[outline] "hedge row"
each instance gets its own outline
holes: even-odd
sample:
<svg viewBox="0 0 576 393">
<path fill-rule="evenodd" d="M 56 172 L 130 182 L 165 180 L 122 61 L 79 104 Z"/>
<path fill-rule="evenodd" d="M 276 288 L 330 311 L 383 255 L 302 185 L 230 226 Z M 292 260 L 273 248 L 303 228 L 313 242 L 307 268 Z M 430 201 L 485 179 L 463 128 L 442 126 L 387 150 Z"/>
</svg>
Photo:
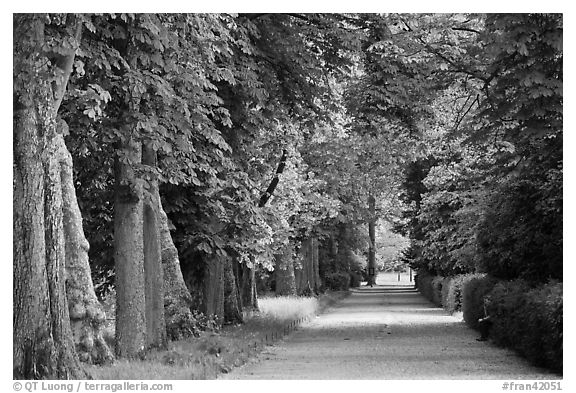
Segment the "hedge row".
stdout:
<svg viewBox="0 0 576 393">
<path fill-rule="evenodd" d="M 526 282 L 519 280 L 498 283 L 488 295 L 486 310 L 493 320 L 491 331 L 491 337 L 497 345 L 513 348 L 536 365 L 550 368 L 562 374 L 563 360 L 563 287 L 561 282 L 550 283 L 533 289 Z"/>
<path fill-rule="evenodd" d="M 556 282 L 533 288 L 526 282 L 521 280 L 509 281 L 500 281 L 484 274 L 470 274 L 447 277 L 433 276 L 420 272 L 416 276 L 417 289 L 429 300 L 451 313 L 462 311 L 464 320 L 468 326 L 478 330 L 478 319 L 489 315 L 493 323 L 489 336 L 497 345 L 512 348 L 538 366 L 547 367 L 562 374 L 563 334 L 563 302 L 562 283 Z"/>
<path fill-rule="evenodd" d="M 425 297 L 436 305 L 444 308 L 451 313 L 462 311 L 463 288 L 466 283 L 474 279 L 479 279 L 485 277 L 485 274 L 465 274 L 449 277 L 433 276 L 425 273 L 419 272 L 415 279 L 417 288 Z"/>
<path fill-rule="evenodd" d="M 343 272 L 338 272 L 332 273 L 326 275 L 324 279 L 324 284 L 327 289 L 338 291 L 342 290 L 346 290 L 350 287 L 351 281 L 351 277 L 349 273 Z"/>
</svg>

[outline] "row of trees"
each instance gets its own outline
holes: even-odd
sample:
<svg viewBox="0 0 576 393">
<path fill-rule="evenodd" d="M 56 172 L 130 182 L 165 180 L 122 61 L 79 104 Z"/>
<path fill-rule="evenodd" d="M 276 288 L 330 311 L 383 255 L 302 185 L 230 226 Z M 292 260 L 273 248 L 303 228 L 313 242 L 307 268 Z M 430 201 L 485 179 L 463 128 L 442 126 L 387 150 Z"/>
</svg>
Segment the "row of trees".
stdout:
<svg viewBox="0 0 576 393">
<path fill-rule="evenodd" d="M 551 245 L 561 208 L 561 56 L 561 17 L 551 15 L 195 14 L 14 15 L 14 378 L 77 378 L 85 376 L 79 361 L 106 362 L 115 356 L 130 357 L 194 333 L 208 323 L 242 322 L 243 310 L 257 308 L 257 283 L 270 270 L 278 294 L 317 293 L 330 274 L 358 272 L 362 254 L 368 256 L 368 267 L 376 267 L 376 225 L 379 217 L 395 222 L 412 239 L 411 262 L 417 268 L 457 270 L 459 265 L 473 266 L 460 254 L 476 255 L 469 235 L 477 232 L 486 260 L 503 267 L 509 262 L 488 257 L 506 232 L 505 245 L 516 240 L 517 229 L 500 229 L 502 217 L 513 220 L 519 209 L 525 209 L 524 231 L 547 234 L 538 244 Z M 105 316 L 97 298 L 112 291 L 116 292 L 116 348 L 108 349 L 101 332 Z M 508 199 L 512 184 L 515 191 L 532 200 L 547 221 L 534 216 L 518 199 Z M 400 217 L 398 192 L 411 208 Z M 494 205 L 508 212 L 488 217 Z M 533 222 L 553 226 L 534 232 Z M 525 193 L 524 186 L 542 193 Z"/>
<path fill-rule="evenodd" d="M 492 15 L 472 19 L 468 24 L 469 35 L 463 37 L 450 28 L 435 31 L 442 43 L 426 43 L 426 47 L 446 62 L 439 69 L 454 76 L 443 92 L 437 96 L 431 106 L 436 115 L 424 138 L 428 143 L 427 149 L 408 167 L 403 185 L 404 219 L 398 226 L 413 239 L 406 257 L 414 267 L 443 275 L 482 271 L 503 279 L 523 278 L 533 282 L 545 282 L 550 279 L 562 279 L 562 101 L 562 15 L 525 14 L 520 15 Z M 408 24 L 405 29 L 418 41 L 425 42 Z"/>
</svg>

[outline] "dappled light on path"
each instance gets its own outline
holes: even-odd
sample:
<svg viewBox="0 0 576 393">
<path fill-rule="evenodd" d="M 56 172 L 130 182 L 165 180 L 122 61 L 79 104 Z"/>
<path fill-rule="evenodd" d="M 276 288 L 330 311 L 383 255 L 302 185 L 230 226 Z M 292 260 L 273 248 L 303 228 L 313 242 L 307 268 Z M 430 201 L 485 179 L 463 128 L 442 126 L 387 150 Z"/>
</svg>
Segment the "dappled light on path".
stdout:
<svg viewBox="0 0 576 393">
<path fill-rule="evenodd" d="M 460 318 L 448 315 L 443 309 L 434 306 L 426 300 L 408 283 L 385 282 L 386 284 L 353 289 L 351 295 L 319 317 L 306 324 L 285 340 L 263 352 L 257 361 L 234 371 L 225 378 L 236 379 L 505 379 L 550 379 L 558 377 L 546 371 L 535 368 L 509 350 L 494 347 L 489 343 L 476 341 L 477 333 L 466 327 Z"/>
</svg>

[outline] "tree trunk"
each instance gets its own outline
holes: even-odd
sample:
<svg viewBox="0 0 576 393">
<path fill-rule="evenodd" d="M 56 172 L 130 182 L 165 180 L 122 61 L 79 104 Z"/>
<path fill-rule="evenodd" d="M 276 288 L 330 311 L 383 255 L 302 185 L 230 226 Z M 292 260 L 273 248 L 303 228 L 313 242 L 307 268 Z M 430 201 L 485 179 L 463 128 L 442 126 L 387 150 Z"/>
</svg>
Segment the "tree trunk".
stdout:
<svg viewBox="0 0 576 393">
<path fill-rule="evenodd" d="M 170 340 L 178 340 L 193 335 L 195 322 L 191 312 L 192 298 L 184 281 L 176 248 L 171 237 L 168 222 L 168 218 L 162 206 L 159 192 L 156 197 L 158 204 L 158 223 L 160 234 L 160 238 L 164 285 L 164 311 L 167 335 Z"/>
<path fill-rule="evenodd" d="M 292 244 L 287 244 L 282 250 L 280 254 L 275 255 L 275 262 L 276 292 L 277 295 L 286 296 L 296 296 L 296 286 L 294 270 L 293 252 L 293 248 Z"/>
<path fill-rule="evenodd" d="M 14 52 L 15 99 L 14 110 L 13 146 L 14 150 L 13 213 L 13 379 L 43 378 L 58 379 L 83 379 L 87 376 L 81 366 L 75 351 L 69 316 L 65 279 L 65 247 L 62 205 L 62 191 L 56 141 L 56 115 L 68 81 L 75 53 L 73 49 L 62 50 L 50 65 L 43 53 L 45 42 L 44 19 L 42 15 L 21 16 L 14 26 L 14 36 L 25 35 L 15 41 Z M 76 37 L 67 37 L 78 44 L 82 25 L 77 22 Z"/>
<path fill-rule="evenodd" d="M 136 176 L 130 165 L 116 160 L 116 179 L 114 213 L 114 229 L 116 280 L 116 352 L 119 357 L 135 358 L 145 349 L 147 344 L 146 335 L 146 297 L 144 289 L 144 262 L 143 219 L 143 193 L 141 181 Z M 141 145 L 130 140 L 122 148 L 124 155 L 134 163 L 139 163 L 141 159 Z"/>
<path fill-rule="evenodd" d="M 317 237 L 311 237 L 311 255 L 313 264 L 312 264 L 314 283 L 313 289 L 316 294 L 318 294 L 322 285 L 320 278 L 319 267 L 319 245 Z"/>
<path fill-rule="evenodd" d="M 85 378 L 87 374 L 82 370 L 75 351 L 69 319 L 65 285 L 65 254 L 62 215 L 62 192 L 55 145 L 56 129 L 53 107 L 42 106 L 52 98 L 52 90 L 47 83 L 35 86 L 38 96 L 26 97 L 39 108 L 26 107 L 17 109 L 14 114 L 14 193 L 13 198 L 14 230 L 13 353 L 13 378 L 18 379 L 45 378 Z"/>
<path fill-rule="evenodd" d="M 58 157 L 62 192 L 65 241 L 66 269 L 66 291 L 68 302 L 70 318 L 77 353 L 81 361 L 100 364 L 113 360 L 113 355 L 103 337 L 103 328 L 106 317 L 104 311 L 97 298 L 94 290 L 88 256 L 89 244 L 85 237 L 82 225 L 82 218 L 76 196 L 73 179 L 73 169 L 72 158 L 64 142 L 62 135 L 58 135 L 56 140 L 58 151 Z"/>
<path fill-rule="evenodd" d="M 314 249 L 313 251 L 314 238 L 308 238 L 302 242 L 299 252 L 301 261 L 300 266 L 294 268 L 297 287 L 297 291 L 298 295 L 311 296 L 312 294 L 317 292 L 317 286 L 315 269 L 314 264 Z"/>
<path fill-rule="evenodd" d="M 203 311 L 205 315 L 214 317 L 218 324 L 222 324 L 224 320 L 224 264 L 215 254 L 206 256 L 205 261 L 203 287 Z"/>
<path fill-rule="evenodd" d="M 233 264 L 234 262 L 232 258 L 226 257 L 224 263 L 224 323 L 243 323 L 243 316 L 240 295 L 236 277 L 234 273 Z"/>
<path fill-rule="evenodd" d="M 245 262 L 241 266 L 241 296 L 243 311 L 248 312 L 253 312 L 258 310 L 258 305 L 256 285 L 255 269 L 255 265 L 256 264 L 252 263 L 252 267 L 247 266 Z"/>
<path fill-rule="evenodd" d="M 369 209 L 369 241 L 368 264 L 368 285 L 374 285 L 376 277 L 375 248 L 375 226 L 376 222 L 375 203 L 375 199 L 373 195 L 369 195 L 368 199 Z"/>
<path fill-rule="evenodd" d="M 143 227 L 144 261 L 146 318 L 146 330 L 147 348 L 167 348 L 167 342 L 166 329 L 164 315 L 164 301 L 163 288 L 164 284 L 162 260 L 160 244 L 160 233 L 159 220 L 157 219 L 160 204 L 158 184 L 156 179 L 151 179 L 148 183 L 148 195 L 144 198 Z M 142 164 L 155 168 L 156 166 L 156 153 L 151 147 L 143 146 L 142 151 Z"/>
</svg>

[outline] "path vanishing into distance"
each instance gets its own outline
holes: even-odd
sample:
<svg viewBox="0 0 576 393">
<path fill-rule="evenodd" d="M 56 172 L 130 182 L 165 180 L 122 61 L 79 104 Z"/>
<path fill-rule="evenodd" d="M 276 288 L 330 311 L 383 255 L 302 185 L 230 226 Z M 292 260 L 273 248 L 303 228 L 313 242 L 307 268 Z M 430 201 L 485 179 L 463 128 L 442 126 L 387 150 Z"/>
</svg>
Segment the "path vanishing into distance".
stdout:
<svg viewBox="0 0 576 393">
<path fill-rule="evenodd" d="M 263 351 L 254 361 L 222 377 L 226 379 L 560 379 L 561 377 L 546 370 L 536 368 L 510 350 L 499 348 L 488 342 L 475 341 L 479 334 L 465 325 L 458 317 L 449 315 L 446 311 L 433 305 L 417 292 L 407 278 L 398 283 L 395 275 L 380 275 L 376 286 L 354 289 L 352 294 L 281 341 Z"/>
</svg>

